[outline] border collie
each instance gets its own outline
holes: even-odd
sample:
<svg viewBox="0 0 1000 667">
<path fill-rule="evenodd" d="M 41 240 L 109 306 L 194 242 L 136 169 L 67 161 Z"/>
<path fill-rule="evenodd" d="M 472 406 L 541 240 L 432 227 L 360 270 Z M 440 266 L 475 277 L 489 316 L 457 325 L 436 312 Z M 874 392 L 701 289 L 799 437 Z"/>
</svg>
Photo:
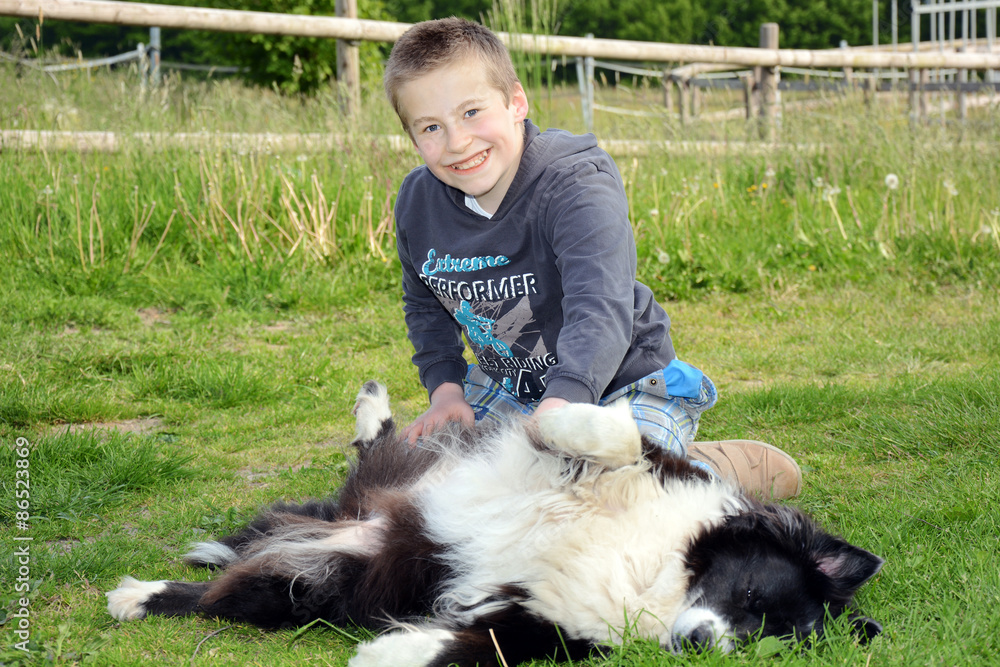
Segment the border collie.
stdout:
<svg viewBox="0 0 1000 667">
<path fill-rule="evenodd" d="M 334 624 L 354 624 L 386 632 L 359 647 L 350 667 L 460 666 L 514 664 L 534 658 L 581 659 L 593 649 L 636 637 L 656 640 L 667 651 L 731 649 L 743 641 L 768 635 L 802 639 L 822 633 L 825 621 L 844 612 L 857 589 L 879 571 L 883 559 L 827 533 L 801 512 L 785 506 L 763 504 L 733 486 L 713 480 L 693 465 L 643 441 L 627 410 L 573 404 L 531 419 L 486 431 L 456 427 L 422 439 L 414 448 L 397 434 L 384 387 L 371 381 L 362 388 L 356 406 L 358 456 L 336 500 L 273 506 L 239 534 L 196 545 L 185 558 L 191 564 L 225 569 L 211 582 L 140 581 L 127 577 L 108 595 L 110 614 L 122 621 L 158 615 L 204 614 L 272 628 L 300 626 L 321 618 Z M 874 620 L 854 615 L 850 623 L 864 642 L 882 629 Z"/>
</svg>

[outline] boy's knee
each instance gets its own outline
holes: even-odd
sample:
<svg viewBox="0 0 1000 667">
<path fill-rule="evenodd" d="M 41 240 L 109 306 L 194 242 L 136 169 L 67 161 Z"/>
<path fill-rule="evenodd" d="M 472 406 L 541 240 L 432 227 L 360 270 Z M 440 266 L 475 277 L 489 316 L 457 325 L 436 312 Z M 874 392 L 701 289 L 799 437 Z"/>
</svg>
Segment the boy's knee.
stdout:
<svg viewBox="0 0 1000 667">
<path fill-rule="evenodd" d="M 654 445 L 677 456 L 683 457 L 687 456 L 687 447 L 692 439 L 684 436 L 676 424 L 669 426 L 662 423 L 636 417 L 636 421 L 640 434 Z"/>
</svg>

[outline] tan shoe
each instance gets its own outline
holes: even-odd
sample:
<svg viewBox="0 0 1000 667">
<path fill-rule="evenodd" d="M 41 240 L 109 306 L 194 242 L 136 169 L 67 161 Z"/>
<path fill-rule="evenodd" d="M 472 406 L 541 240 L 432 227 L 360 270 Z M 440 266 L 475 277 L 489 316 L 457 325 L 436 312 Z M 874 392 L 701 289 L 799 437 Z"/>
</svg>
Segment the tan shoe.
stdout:
<svg viewBox="0 0 1000 667">
<path fill-rule="evenodd" d="M 793 458 L 781 450 L 769 444 L 748 440 L 729 440 L 727 441 L 695 442 L 690 445 L 688 452 L 689 457 L 707 464 L 723 479 L 737 483 L 747 491 L 765 500 L 776 500 L 794 497 L 800 493 L 802 485 L 801 470 Z"/>
</svg>

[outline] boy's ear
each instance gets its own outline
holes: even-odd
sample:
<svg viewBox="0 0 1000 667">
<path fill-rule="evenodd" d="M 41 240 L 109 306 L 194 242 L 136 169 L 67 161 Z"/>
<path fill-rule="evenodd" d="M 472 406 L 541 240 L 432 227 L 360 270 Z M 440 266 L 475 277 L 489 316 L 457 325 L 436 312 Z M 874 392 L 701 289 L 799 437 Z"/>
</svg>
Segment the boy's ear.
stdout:
<svg viewBox="0 0 1000 667">
<path fill-rule="evenodd" d="M 514 111 L 516 123 L 523 122 L 527 116 L 529 111 L 529 106 L 526 94 L 520 82 L 514 84 L 510 100 L 510 106 Z"/>
</svg>

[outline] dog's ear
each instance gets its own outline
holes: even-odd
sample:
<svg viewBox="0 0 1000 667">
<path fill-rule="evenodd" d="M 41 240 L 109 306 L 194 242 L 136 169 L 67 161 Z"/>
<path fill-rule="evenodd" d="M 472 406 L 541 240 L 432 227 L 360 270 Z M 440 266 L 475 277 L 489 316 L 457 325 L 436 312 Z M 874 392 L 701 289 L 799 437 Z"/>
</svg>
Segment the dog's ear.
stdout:
<svg viewBox="0 0 1000 667">
<path fill-rule="evenodd" d="M 845 596 L 849 596 L 879 571 L 884 563 L 883 559 L 865 550 L 834 537 L 828 537 L 814 548 L 812 556 L 818 570 L 829 578 L 832 584 Z"/>
<path fill-rule="evenodd" d="M 873 619 L 862 615 L 852 614 L 849 620 L 853 634 L 857 637 L 861 644 L 866 644 L 883 631 L 882 625 Z"/>
</svg>

